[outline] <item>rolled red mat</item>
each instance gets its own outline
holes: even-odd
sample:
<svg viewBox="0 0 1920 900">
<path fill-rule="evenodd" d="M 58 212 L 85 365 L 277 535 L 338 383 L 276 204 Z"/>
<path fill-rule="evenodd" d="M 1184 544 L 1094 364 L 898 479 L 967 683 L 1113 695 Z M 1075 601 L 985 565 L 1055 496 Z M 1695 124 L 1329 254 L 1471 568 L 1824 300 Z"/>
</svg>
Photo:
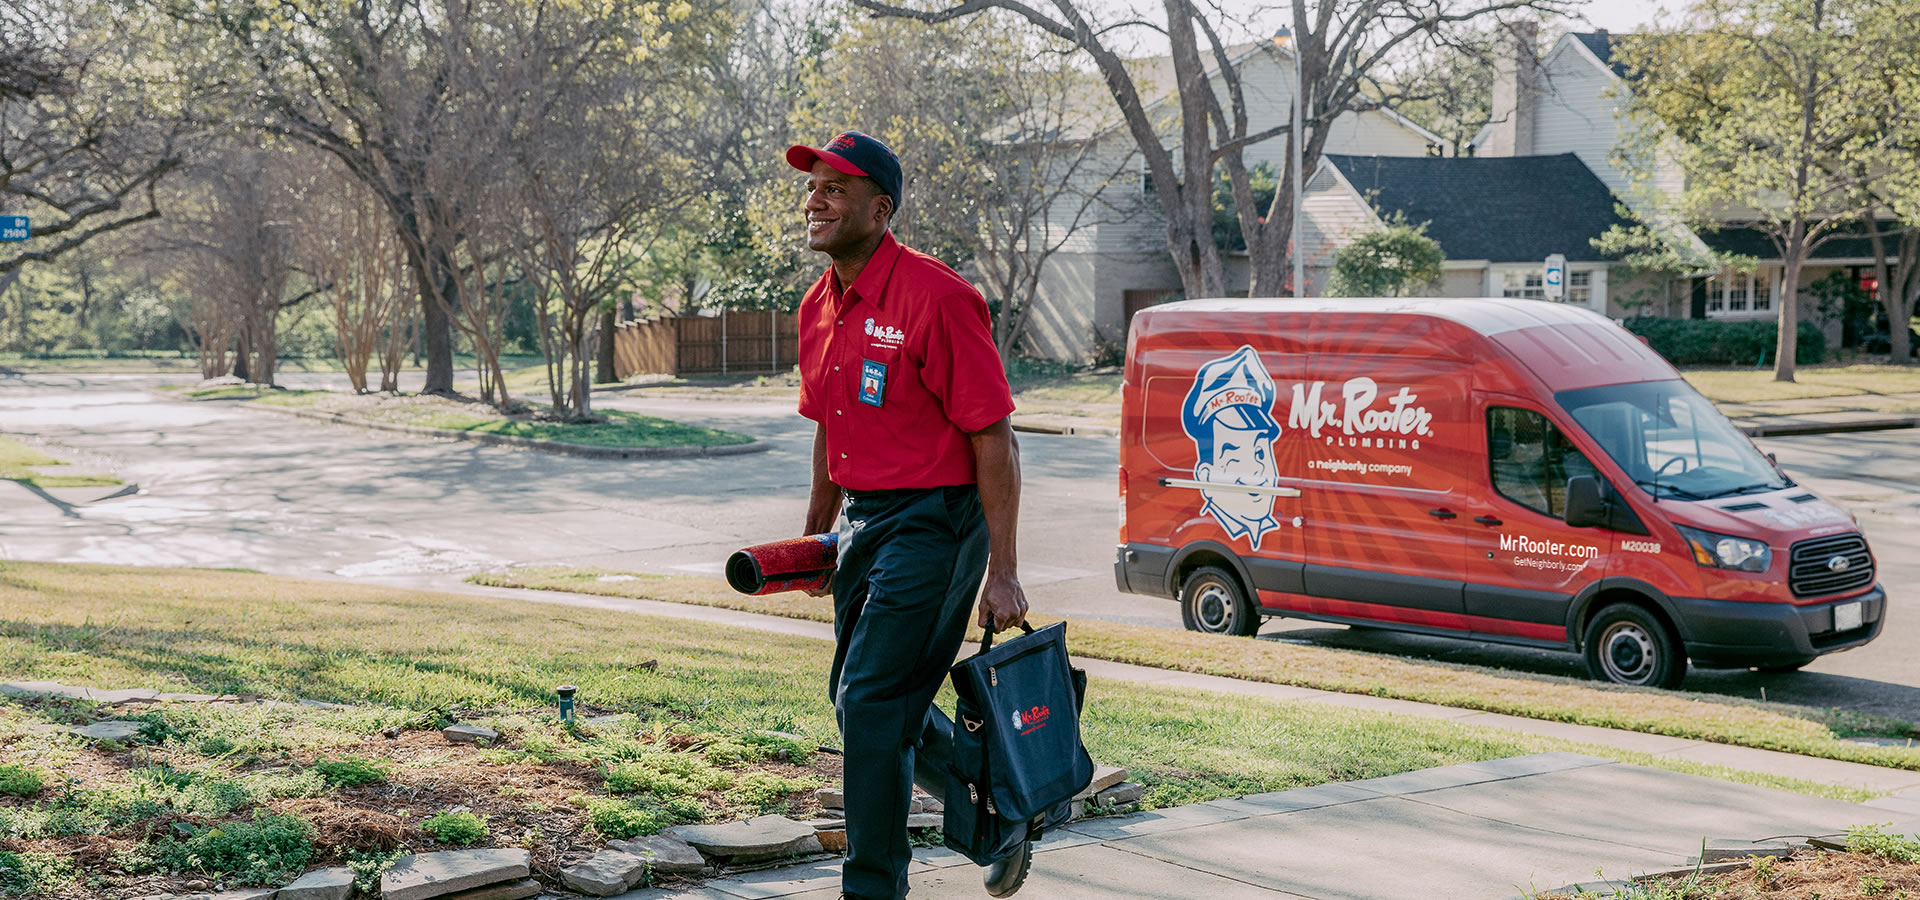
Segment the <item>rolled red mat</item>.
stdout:
<svg viewBox="0 0 1920 900">
<path fill-rule="evenodd" d="M 838 533 L 826 533 L 778 541 L 746 548 L 731 555 L 726 566 L 726 575 L 731 587 L 744 594 L 759 595 L 798 590 L 811 591 L 826 587 L 830 582 L 837 559 Z"/>
</svg>

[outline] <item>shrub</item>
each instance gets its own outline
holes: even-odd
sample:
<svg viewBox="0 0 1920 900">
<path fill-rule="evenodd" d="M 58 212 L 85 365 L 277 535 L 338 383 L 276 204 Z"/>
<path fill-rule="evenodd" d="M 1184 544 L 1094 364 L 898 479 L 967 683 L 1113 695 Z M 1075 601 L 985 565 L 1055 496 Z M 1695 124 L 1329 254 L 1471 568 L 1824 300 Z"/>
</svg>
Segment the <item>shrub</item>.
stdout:
<svg viewBox="0 0 1920 900">
<path fill-rule="evenodd" d="M 806 765 L 811 759 L 816 748 L 812 745 L 788 736 L 763 732 L 754 732 L 743 736 L 740 740 L 749 749 L 752 760 L 779 759 L 798 765 Z"/>
<path fill-rule="evenodd" d="M 1730 321 L 1636 317 L 1624 320 L 1628 330 L 1645 338 L 1653 349 L 1675 365 L 1759 365 L 1773 360 L 1777 340 L 1776 323 L 1769 321 Z M 1796 342 L 1797 363 L 1816 364 L 1825 359 L 1826 343 L 1824 334 L 1811 323 L 1801 322 L 1798 327 Z"/>
<path fill-rule="evenodd" d="M 1894 862 L 1911 864 L 1920 863 L 1920 838 L 1885 833 L 1877 826 L 1856 826 L 1848 828 L 1846 844 L 1848 851 L 1875 855 Z"/>
<path fill-rule="evenodd" d="M 628 839 L 657 833 L 669 824 L 664 817 L 653 811 L 623 801 L 602 799 L 590 801 L 588 807 L 589 820 L 595 830 L 608 839 Z"/>
<path fill-rule="evenodd" d="M 734 787 L 726 792 L 725 799 L 731 805 L 757 815 L 781 811 L 787 808 L 787 798 L 794 793 L 817 788 L 821 782 L 814 778 L 789 778 L 769 773 L 753 773 L 744 776 L 737 781 Z"/>
<path fill-rule="evenodd" d="M 320 759 L 312 766 L 334 786 L 349 787 L 383 783 L 388 780 L 388 770 L 383 762 L 352 755 L 348 755 L 337 759 Z"/>
<path fill-rule="evenodd" d="M 62 887 L 73 878 L 73 869 L 70 863 L 50 853 L 26 852 L 15 852 L 0 850 L 0 894 L 12 896 L 50 893 Z"/>
<path fill-rule="evenodd" d="M 297 816 L 271 813 L 256 811 L 253 822 L 231 823 L 205 828 L 182 842 L 170 837 L 163 840 L 156 848 L 156 858 L 163 867 L 176 871 L 199 871 L 231 874 L 239 884 L 267 885 L 299 874 L 315 853 L 313 826 Z"/>
<path fill-rule="evenodd" d="M 488 827 L 485 819 L 470 812 L 446 812 L 431 817 L 422 822 L 422 828 L 441 843 L 458 846 L 472 845 L 488 836 Z"/>
<path fill-rule="evenodd" d="M 43 775 L 38 771 L 21 764 L 0 764 L 0 795 L 27 797 L 37 794 L 44 787 L 45 781 Z"/>
<path fill-rule="evenodd" d="M 402 847 L 391 850 L 377 850 L 348 853 L 346 860 L 347 865 L 354 874 L 354 887 L 363 897 L 377 897 L 382 874 L 410 851 Z"/>
</svg>

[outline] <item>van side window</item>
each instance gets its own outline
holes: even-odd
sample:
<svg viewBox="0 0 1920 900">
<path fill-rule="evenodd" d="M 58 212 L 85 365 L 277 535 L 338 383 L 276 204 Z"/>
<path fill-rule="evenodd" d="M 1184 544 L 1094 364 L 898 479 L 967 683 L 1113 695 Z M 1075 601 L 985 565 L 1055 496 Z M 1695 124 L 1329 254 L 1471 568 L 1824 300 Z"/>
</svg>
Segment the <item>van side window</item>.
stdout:
<svg viewBox="0 0 1920 900">
<path fill-rule="evenodd" d="M 1556 517 L 1564 517 L 1567 479 L 1580 475 L 1597 476 L 1598 472 L 1550 421 L 1535 411 L 1493 406 L 1488 413 L 1487 425 L 1492 483 L 1499 495 L 1541 513 Z"/>
</svg>

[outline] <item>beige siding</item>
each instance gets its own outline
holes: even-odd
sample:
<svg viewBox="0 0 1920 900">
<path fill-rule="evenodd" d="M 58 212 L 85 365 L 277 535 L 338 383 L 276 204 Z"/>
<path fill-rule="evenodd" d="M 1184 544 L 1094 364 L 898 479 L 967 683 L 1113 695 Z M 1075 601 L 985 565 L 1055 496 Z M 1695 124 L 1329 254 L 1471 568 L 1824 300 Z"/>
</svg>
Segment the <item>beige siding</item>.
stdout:
<svg viewBox="0 0 1920 900">
<path fill-rule="evenodd" d="M 1611 156 L 1627 128 L 1633 127 L 1621 114 L 1626 88 L 1610 70 L 1598 65 L 1574 37 L 1564 37 L 1547 59 L 1535 121 L 1531 155 L 1575 154 L 1610 189 L 1623 198 L 1631 199 L 1629 175 L 1617 166 Z M 1676 167 L 1668 163 L 1655 175 L 1649 187 L 1659 192 L 1677 192 L 1683 184 Z"/>
</svg>

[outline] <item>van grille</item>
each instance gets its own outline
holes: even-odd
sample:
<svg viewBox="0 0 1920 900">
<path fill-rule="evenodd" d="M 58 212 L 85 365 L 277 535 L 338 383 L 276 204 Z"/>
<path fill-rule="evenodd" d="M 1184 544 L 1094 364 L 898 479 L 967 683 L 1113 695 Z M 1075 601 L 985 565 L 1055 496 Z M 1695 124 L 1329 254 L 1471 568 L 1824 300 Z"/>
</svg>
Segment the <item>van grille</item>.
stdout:
<svg viewBox="0 0 1920 900">
<path fill-rule="evenodd" d="M 1798 542 L 1792 546 L 1790 555 L 1789 586 L 1796 597 L 1816 596 L 1839 593 L 1871 584 L 1874 579 L 1874 568 L 1864 537 L 1855 533 Z M 1829 562 L 1836 557 L 1846 558 L 1847 566 L 1840 571 L 1835 572 Z"/>
</svg>

